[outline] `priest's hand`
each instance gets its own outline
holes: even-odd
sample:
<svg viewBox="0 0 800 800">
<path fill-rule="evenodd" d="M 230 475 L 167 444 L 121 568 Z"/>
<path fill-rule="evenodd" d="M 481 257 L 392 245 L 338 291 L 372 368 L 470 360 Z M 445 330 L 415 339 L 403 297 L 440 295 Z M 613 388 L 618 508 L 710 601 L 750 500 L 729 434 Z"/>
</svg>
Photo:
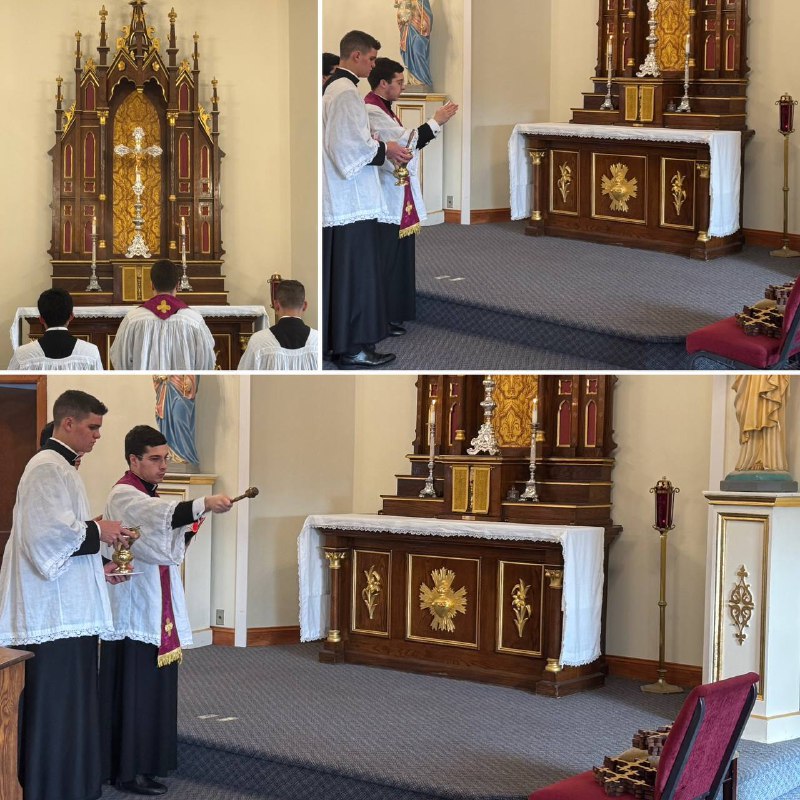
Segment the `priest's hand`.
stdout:
<svg viewBox="0 0 800 800">
<path fill-rule="evenodd" d="M 99 529 L 101 541 L 112 546 L 119 544 L 128 546 L 129 541 L 130 531 L 122 525 L 120 521 L 107 520 L 99 517 L 95 519 Z"/>
<path fill-rule="evenodd" d="M 207 496 L 204 498 L 205 508 L 205 512 L 224 513 L 230 510 L 233 504 L 229 496 L 222 494 L 218 494 L 217 495 Z"/>
<path fill-rule="evenodd" d="M 433 117 L 433 118 L 440 126 L 443 125 L 455 115 L 459 109 L 459 106 L 451 101 L 449 101 L 442 106 L 438 108 Z"/>
<path fill-rule="evenodd" d="M 412 154 L 410 150 L 399 143 L 400 142 L 391 141 L 386 143 L 386 158 L 397 164 L 405 164 L 412 159 Z"/>
<path fill-rule="evenodd" d="M 114 574 L 115 570 L 117 569 L 117 565 L 112 561 L 107 562 L 109 563 L 104 564 L 103 569 L 106 581 L 111 584 L 118 584 L 129 580 L 130 576 L 126 575 Z"/>
</svg>

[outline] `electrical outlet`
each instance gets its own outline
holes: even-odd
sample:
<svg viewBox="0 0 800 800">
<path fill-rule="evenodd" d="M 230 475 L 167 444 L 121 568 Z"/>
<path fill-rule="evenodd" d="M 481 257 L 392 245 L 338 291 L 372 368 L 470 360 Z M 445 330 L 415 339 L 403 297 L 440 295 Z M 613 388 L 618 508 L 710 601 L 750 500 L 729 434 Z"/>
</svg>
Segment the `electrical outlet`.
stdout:
<svg viewBox="0 0 800 800">
<path fill-rule="evenodd" d="M 449 209 L 453 209 L 454 207 L 454 199 L 452 195 L 448 195 L 446 198 L 446 208 Z"/>
<path fill-rule="evenodd" d="M 224 626 L 224 609 L 216 609 L 216 620 L 215 624 L 219 626 Z"/>
</svg>

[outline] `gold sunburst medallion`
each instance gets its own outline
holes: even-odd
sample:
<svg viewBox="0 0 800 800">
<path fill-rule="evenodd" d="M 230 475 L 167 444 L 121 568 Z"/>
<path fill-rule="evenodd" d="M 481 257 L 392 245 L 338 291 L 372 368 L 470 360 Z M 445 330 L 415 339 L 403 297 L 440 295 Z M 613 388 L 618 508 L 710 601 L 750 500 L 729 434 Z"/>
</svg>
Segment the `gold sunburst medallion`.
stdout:
<svg viewBox="0 0 800 800">
<path fill-rule="evenodd" d="M 628 166 L 621 163 L 610 165 L 611 177 L 603 175 L 601 179 L 601 194 L 609 196 L 611 203 L 611 210 L 629 213 L 628 202 L 631 198 L 636 198 L 638 194 L 638 182 L 636 178 L 627 179 Z"/>
<path fill-rule="evenodd" d="M 455 592 L 452 588 L 452 583 L 456 576 L 454 572 L 443 567 L 438 570 L 432 570 L 431 575 L 434 584 L 432 589 L 423 582 L 420 586 L 419 598 L 420 602 L 420 609 L 430 611 L 432 619 L 430 625 L 433 630 L 445 630 L 451 633 L 455 631 L 455 618 L 457 613 L 465 614 L 467 602 L 466 597 L 467 591 L 464 586 Z"/>
</svg>

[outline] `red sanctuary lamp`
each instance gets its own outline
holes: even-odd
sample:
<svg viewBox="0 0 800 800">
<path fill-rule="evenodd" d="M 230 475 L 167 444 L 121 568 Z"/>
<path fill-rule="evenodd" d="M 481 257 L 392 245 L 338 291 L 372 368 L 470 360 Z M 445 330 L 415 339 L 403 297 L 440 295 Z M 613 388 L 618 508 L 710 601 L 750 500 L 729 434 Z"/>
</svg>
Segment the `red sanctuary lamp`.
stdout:
<svg viewBox="0 0 800 800">
<path fill-rule="evenodd" d="M 661 548 L 660 569 L 659 630 L 659 653 L 658 680 L 654 683 L 640 687 L 644 692 L 664 694 L 683 692 L 681 687 L 667 683 L 665 679 L 666 674 L 665 659 L 665 614 L 667 605 L 665 597 L 666 593 L 666 575 L 667 533 L 674 528 L 673 520 L 674 506 L 674 495 L 680 491 L 665 476 L 649 491 L 655 495 L 655 523 L 652 527 L 659 532 Z"/>
<path fill-rule="evenodd" d="M 789 166 L 789 137 L 794 131 L 794 108 L 798 103 L 786 92 L 776 103 L 779 107 L 779 132 L 784 136 L 784 184 L 783 188 L 784 198 L 784 218 L 782 248 L 770 252 L 772 256 L 788 258 L 800 256 L 800 252 L 793 250 L 789 248 L 788 224 Z"/>
</svg>

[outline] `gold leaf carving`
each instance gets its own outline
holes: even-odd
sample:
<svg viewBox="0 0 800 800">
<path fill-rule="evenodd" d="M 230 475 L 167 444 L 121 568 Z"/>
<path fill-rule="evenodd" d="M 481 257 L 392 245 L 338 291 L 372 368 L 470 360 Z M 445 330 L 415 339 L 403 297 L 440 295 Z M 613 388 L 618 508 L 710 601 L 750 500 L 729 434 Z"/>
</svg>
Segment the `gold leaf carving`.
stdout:
<svg viewBox="0 0 800 800">
<path fill-rule="evenodd" d="M 560 175 L 557 185 L 563 201 L 566 205 L 572 181 L 572 170 L 569 164 L 564 163 L 559 165 Z"/>
<path fill-rule="evenodd" d="M 730 595 L 728 605 L 732 620 L 737 630 L 734 636 L 740 646 L 747 637 L 745 630 L 749 625 L 754 607 L 753 597 L 749 585 L 745 580 L 749 575 L 743 564 L 737 572 L 739 580 L 734 586 Z"/>
<path fill-rule="evenodd" d="M 444 567 L 438 570 L 432 570 L 431 575 L 434 585 L 430 589 L 424 582 L 420 585 L 419 596 L 421 610 L 429 610 L 431 615 L 431 621 L 430 625 L 433 630 L 445 630 L 451 633 L 455 631 L 455 618 L 457 613 L 465 614 L 467 602 L 466 598 L 467 590 L 463 587 L 455 592 L 452 588 L 452 583 L 456 576 L 454 572 Z"/>
<path fill-rule="evenodd" d="M 135 159 L 114 157 L 113 162 L 113 251 L 116 255 L 125 253 L 134 235 L 134 208 L 135 196 L 132 190 L 135 179 Z M 156 109 L 143 93 L 133 91 L 119 107 L 113 124 L 113 146 L 123 144 L 129 147 L 133 145 L 132 132 L 138 126 L 145 131 L 144 146 L 161 144 L 160 122 Z M 161 158 L 146 158 L 141 161 L 140 171 L 145 190 L 142 197 L 144 225 L 142 233 L 146 243 L 155 258 L 160 254 L 162 173 Z"/>
<path fill-rule="evenodd" d="M 611 177 L 603 175 L 601 179 L 601 193 L 610 197 L 612 211 L 621 211 L 626 214 L 629 210 L 628 201 L 638 196 L 638 182 L 636 178 L 627 179 L 628 166 L 621 163 L 610 165 Z"/>
<path fill-rule="evenodd" d="M 530 586 L 525 584 L 521 577 L 518 582 L 513 588 L 511 592 L 511 603 L 515 618 L 515 623 L 520 639 L 523 635 L 524 628 L 531 615 L 532 607 L 527 601 L 527 596 Z"/>
<path fill-rule="evenodd" d="M 673 204 L 676 210 L 676 214 L 680 215 L 682 207 L 687 197 L 687 193 L 684 187 L 684 181 L 686 177 L 678 171 L 673 177 L 671 182 L 671 186 L 673 198 Z"/>
<path fill-rule="evenodd" d="M 370 620 L 372 620 L 378 604 L 379 596 L 382 591 L 381 577 L 373 564 L 368 570 L 364 570 L 364 575 L 367 583 L 361 593 L 363 601 L 367 607 Z"/>
</svg>

